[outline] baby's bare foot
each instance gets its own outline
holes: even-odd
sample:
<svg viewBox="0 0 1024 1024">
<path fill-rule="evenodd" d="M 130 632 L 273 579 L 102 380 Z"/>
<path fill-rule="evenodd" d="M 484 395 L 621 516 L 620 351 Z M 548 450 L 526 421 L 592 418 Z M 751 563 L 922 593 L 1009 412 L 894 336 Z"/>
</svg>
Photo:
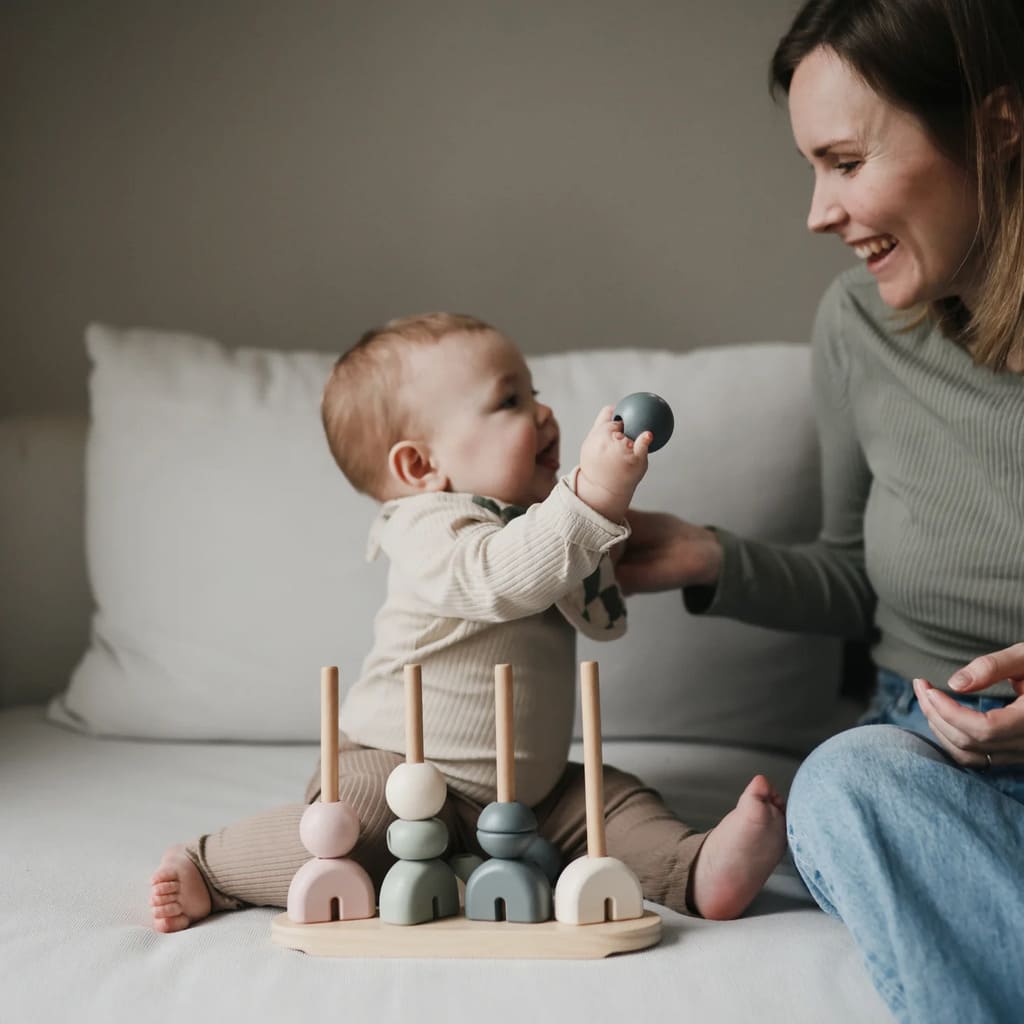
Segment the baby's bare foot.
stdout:
<svg viewBox="0 0 1024 1024">
<path fill-rule="evenodd" d="M 693 868 L 692 895 L 694 905 L 703 917 L 715 920 L 728 920 L 739 916 L 759 891 L 781 858 L 786 846 L 785 802 L 762 774 L 753 778 L 739 798 L 736 806 L 711 832 L 702 847 Z"/>
<path fill-rule="evenodd" d="M 168 933 L 184 929 L 210 914 L 211 904 L 209 892 L 198 869 L 185 852 L 183 845 L 172 847 L 165 852 L 158 868 L 151 878 L 151 905 L 155 930 Z"/>
</svg>

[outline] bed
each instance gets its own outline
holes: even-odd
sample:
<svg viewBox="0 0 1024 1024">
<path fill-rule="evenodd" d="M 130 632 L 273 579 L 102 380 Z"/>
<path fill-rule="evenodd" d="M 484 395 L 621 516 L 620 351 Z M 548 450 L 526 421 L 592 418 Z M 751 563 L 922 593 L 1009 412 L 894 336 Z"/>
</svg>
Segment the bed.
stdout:
<svg viewBox="0 0 1024 1024">
<path fill-rule="evenodd" d="M 161 936 L 148 924 L 147 881 L 164 847 L 276 803 L 296 800 L 317 756 L 319 665 L 339 664 L 344 685 L 356 676 L 383 585 L 383 567 L 362 560 L 372 504 L 347 490 L 320 442 L 315 404 L 331 355 L 236 349 L 190 335 L 93 325 L 86 334 L 91 368 L 89 418 L 14 417 L 0 422 L 0 557 L 6 584 L 0 593 L 0 864 L 0 1019 L 6 1024 L 82 1021 L 374 1020 L 471 1021 L 674 1019 L 781 1022 L 876 1022 L 888 1019 L 844 927 L 815 908 L 789 863 L 783 863 L 743 919 L 717 924 L 647 905 L 663 918 L 663 940 L 652 949 L 599 960 L 323 959 L 271 944 L 272 907 L 217 915 L 182 933 Z M 616 644 L 579 648 L 601 663 L 605 760 L 648 779 L 682 817 L 698 826 L 714 825 L 756 771 L 786 789 L 806 751 L 853 720 L 858 708 L 842 695 L 842 650 L 837 642 L 688 617 L 675 593 L 632 599 L 629 636 Z M 562 422 L 566 464 L 598 406 L 632 390 L 656 390 L 674 405 L 677 434 L 653 460 L 636 503 L 787 543 L 813 537 L 818 524 L 818 473 L 805 346 L 767 342 L 679 353 L 639 349 L 541 355 L 530 359 L 537 385 Z"/>
</svg>

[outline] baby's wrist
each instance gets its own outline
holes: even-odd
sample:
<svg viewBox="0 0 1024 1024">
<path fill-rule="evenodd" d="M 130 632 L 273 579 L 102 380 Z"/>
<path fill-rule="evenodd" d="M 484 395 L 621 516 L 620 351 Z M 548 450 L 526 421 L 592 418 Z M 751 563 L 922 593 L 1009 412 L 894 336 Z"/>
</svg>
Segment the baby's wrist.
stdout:
<svg viewBox="0 0 1024 1024">
<path fill-rule="evenodd" d="M 624 520 L 631 496 L 612 490 L 588 477 L 582 467 L 577 472 L 575 482 L 575 490 L 578 497 L 591 508 L 610 520 L 620 522 Z"/>
</svg>

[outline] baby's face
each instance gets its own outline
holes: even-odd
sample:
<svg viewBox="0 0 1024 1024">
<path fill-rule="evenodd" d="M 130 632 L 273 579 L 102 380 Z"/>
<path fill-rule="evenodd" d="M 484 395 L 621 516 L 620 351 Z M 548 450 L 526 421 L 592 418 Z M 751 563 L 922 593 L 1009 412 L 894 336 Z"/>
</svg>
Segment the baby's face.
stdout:
<svg viewBox="0 0 1024 1024">
<path fill-rule="evenodd" d="M 418 422 L 425 424 L 433 459 L 448 482 L 447 490 L 488 496 L 509 503 L 525 506 L 546 499 L 556 482 L 559 465 L 559 427 L 550 408 L 536 400 L 529 370 L 519 350 L 499 333 L 450 334 L 435 345 L 411 348 L 406 399 Z"/>
</svg>

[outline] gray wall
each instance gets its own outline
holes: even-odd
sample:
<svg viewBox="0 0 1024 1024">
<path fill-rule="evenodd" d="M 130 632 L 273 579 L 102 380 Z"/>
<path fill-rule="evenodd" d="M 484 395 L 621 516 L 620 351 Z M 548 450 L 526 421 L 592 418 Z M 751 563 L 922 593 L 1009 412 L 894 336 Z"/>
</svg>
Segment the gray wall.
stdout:
<svg viewBox="0 0 1024 1024">
<path fill-rule="evenodd" d="M 5 53 L 0 60 L 0 346 L 0 412 L 84 410 L 87 366 L 80 337 L 88 320 L 187 329 L 236 345 L 338 349 L 386 317 L 429 308 L 468 310 L 496 322 L 531 352 L 582 346 L 644 345 L 679 349 L 748 340 L 805 338 L 822 287 L 848 261 L 836 243 L 810 238 L 804 227 L 811 173 L 795 153 L 784 108 L 773 106 L 766 89 L 768 56 L 796 7 L 796 0 L 558 0 L 513 3 L 482 0 L 209 0 L 5 0 L 0 18 Z"/>
</svg>

